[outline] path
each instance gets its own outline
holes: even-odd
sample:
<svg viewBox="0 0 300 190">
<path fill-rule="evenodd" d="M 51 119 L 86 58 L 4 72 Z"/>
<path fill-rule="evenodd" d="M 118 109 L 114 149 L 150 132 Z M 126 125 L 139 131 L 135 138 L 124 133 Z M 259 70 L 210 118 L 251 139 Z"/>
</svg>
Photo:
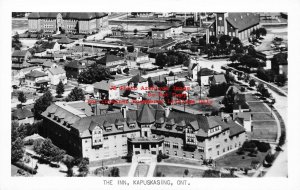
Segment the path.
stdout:
<svg viewBox="0 0 300 190">
<path fill-rule="evenodd" d="M 133 162 L 131 165 L 130 169 L 128 173 L 128 177 L 134 177 L 135 172 L 138 165 L 138 163 L 137 162 Z"/>
<path fill-rule="evenodd" d="M 206 166 L 196 166 L 184 164 L 180 164 L 172 163 L 160 162 L 162 163 L 157 163 L 157 165 L 163 165 L 167 166 L 182 167 L 189 168 L 198 169 L 205 170 L 212 169 Z"/>
<path fill-rule="evenodd" d="M 151 162 L 147 175 L 147 177 L 153 177 L 154 175 L 154 173 L 156 166 L 157 163 L 155 162 Z"/>
</svg>

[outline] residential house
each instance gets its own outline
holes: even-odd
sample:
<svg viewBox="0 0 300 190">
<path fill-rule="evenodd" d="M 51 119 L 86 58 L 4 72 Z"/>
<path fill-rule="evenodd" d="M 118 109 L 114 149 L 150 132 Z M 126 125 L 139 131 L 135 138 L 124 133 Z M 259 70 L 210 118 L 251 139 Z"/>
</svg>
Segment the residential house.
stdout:
<svg viewBox="0 0 300 190">
<path fill-rule="evenodd" d="M 58 84 L 61 80 L 63 84 L 66 84 L 67 82 L 66 72 L 62 67 L 55 65 L 50 68 L 46 70 L 46 74 L 47 73 L 50 80 L 50 83 L 53 85 L 58 85 Z"/>
<path fill-rule="evenodd" d="M 93 85 L 94 89 L 94 96 L 102 100 L 118 100 L 120 97 L 120 91 L 118 86 L 114 85 L 113 81 L 109 80 L 102 80 L 102 81 L 94 83 Z"/>
<path fill-rule="evenodd" d="M 34 70 L 30 71 L 29 73 L 25 74 L 25 81 L 26 85 L 30 87 L 35 88 L 43 86 L 47 86 L 49 81 L 48 75 L 45 73 L 40 71 Z"/>
<path fill-rule="evenodd" d="M 21 69 L 29 66 L 29 64 L 27 62 L 32 55 L 29 51 L 25 50 L 15 50 L 12 54 L 12 68 L 15 69 Z"/>
<path fill-rule="evenodd" d="M 57 65 L 55 62 L 48 60 L 44 62 L 43 61 L 42 67 L 44 71 L 48 70 L 50 68 L 56 67 Z"/>
<path fill-rule="evenodd" d="M 124 57 L 122 57 L 114 55 L 106 54 L 108 55 L 106 55 L 96 62 L 99 64 L 106 66 L 111 71 L 117 71 L 119 69 L 123 70 L 124 69 L 127 67 L 127 63 L 126 65 Z"/>
<path fill-rule="evenodd" d="M 34 122 L 34 117 L 33 113 L 29 110 L 25 108 L 19 108 L 15 110 L 14 110 L 12 114 L 12 120 L 13 120 L 17 121 L 19 125 L 24 124 L 33 124 Z"/>
<path fill-rule="evenodd" d="M 128 66 L 132 67 L 136 67 L 145 68 L 152 66 L 152 63 L 149 58 L 148 54 L 147 54 L 140 52 L 131 52 L 133 53 L 128 53 L 126 57 L 126 61 Z"/>
<path fill-rule="evenodd" d="M 246 99 L 245 94 L 238 94 L 240 93 L 236 94 L 234 98 L 233 109 L 233 113 L 242 112 L 249 112 L 250 110 L 250 108 L 247 102 L 246 103 Z"/>
<path fill-rule="evenodd" d="M 151 27 L 152 37 L 152 38 L 165 39 L 171 37 L 172 34 L 171 33 L 172 29 L 171 31 L 172 26 L 157 26 L 152 28 Z"/>
<path fill-rule="evenodd" d="M 45 49 L 48 54 L 51 53 L 51 54 L 55 52 L 60 50 L 60 46 L 57 42 L 53 41 L 43 41 L 43 42 L 40 46 L 44 49 Z"/>
<path fill-rule="evenodd" d="M 208 79 L 210 79 L 209 83 L 210 81 L 210 85 L 218 85 L 223 83 L 227 83 L 226 79 L 224 74 L 217 74 L 219 75 L 214 75 Z"/>
<path fill-rule="evenodd" d="M 73 60 L 71 61 L 64 66 L 65 72 L 66 70 L 66 75 L 68 79 L 73 78 L 77 79 L 79 74 L 87 67 L 80 62 L 76 60 Z"/>
<path fill-rule="evenodd" d="M 129 87 L 134 87 L 134 89 L 132 91 L 134 92 L 143 94 L 147 92 L 147 90 L 145 90 L 149 87 L 148 82 L 149 81 L 145 78 L 143 78 L 140 74 L 138 74 L 134 76 L 127 82 L 129 83 L 127 83 Z"/>
<path fill-rule="evenodd" d="M 233 115 L 233 120 L 235 120 L 235 121 L 243 126 L 247 132 L 252 132 L 252 122 L 251 113 L 249 112 L 235 112 Z"/>
</svg>

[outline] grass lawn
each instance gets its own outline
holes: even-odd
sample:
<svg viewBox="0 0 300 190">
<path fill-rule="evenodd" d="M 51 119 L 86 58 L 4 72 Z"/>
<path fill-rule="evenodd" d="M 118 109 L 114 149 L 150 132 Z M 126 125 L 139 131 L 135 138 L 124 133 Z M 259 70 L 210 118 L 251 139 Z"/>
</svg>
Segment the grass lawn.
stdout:
<svg viewBox="0 0 300 190">
<path fill-rule="evenodd" d="M 255 157 L 249 157 L 247 152 L 246 151 L 244 155 L 240 155 L 236 154 L 236 151 L 233 152 L 228 154 L 224 156 L 217 159 L 216 158 L 217 166 L 218 167 L 235 167 L 239 168 L 250 167 L 253 160 L 257 160 L 262 163 L 264 159 L 267 154 L 267 151 L 266 153 L 258 152 L 257 156 Z M 243 158 L 244 156 L 244 160 Z"/>
<path fill-rule="evenodd" d="M 276 121 L 253 121 L 252 123 L 253 129 L 252 138 L 257 139 L 263 139 L 276 140 L 277 134 L 277 125 Z"/>
<path fill-rule="evenodd" d="M 183 164 L 197 166 L 201 166 L 202 164 L 202 162 L 198 161 L 188 160 L 180 158 L 173 157 L 169 157 L 171 158 L 165 159 L 162 161 L 168 163 Z"/>
<path fill-rule="evenodd" d="M 253 115 L 252 120 L 253 121 L 259 120 L 257 121 L 266 120 L 274 120 L 275 122 L 275 118 L 271 116 L 271 112 L 267 113 L 250 113 Z"/>
<path fill-rule="evenodd" d="M 185 176 L 184 173 L 185 169 L 188 169 L 189 172 L 187 176 L 185 177 L 202 177 L 204 170 L 196 169 L 185 167 L 177 167 L 171 166 L 157 165 L 154 172 L 154 174 L 155 176 L 157 172 L 160 172 L 166 176 L 164 177 L 181 177 Z"/>
<path fill-rule="evenodd" d="M 270 112 L 268 108 L 261 102 L 248 102 L 249 106 L 250 106 L 251 112 Z"/>
<path fill-rule="evenodd" d="M 125 159 L 120 158 L 122 157 L 116 157 L 118 158 L 114 158 L 103 160 L 103 166 L 115 164 L 127 163 L 127 160 Z M 102 161 L 92 161 L 89 163 L 89 167 L 102 166 Z"/>
<path fill-rule="evenodd" d="M 247 103 L 249 101 L 260 101 L 260 99 L 259 99 L 252 94 L 247 94 L 245 95 Z"/>
<path fill-rule="evenodd" d="M 136 169 L 134 176 L 135 177 L 146 177 L 149 169 L 149 165 L 145 164 L 139 164 Z"/>
</svg>

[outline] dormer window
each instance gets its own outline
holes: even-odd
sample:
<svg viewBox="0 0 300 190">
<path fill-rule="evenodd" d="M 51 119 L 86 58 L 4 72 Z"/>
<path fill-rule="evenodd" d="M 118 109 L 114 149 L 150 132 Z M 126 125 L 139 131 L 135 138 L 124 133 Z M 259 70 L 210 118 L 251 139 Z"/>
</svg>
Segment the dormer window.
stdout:
<svg viewBox="0 0 300 190">
<path fill-rule="evenodd" d="M 117 129 L 119 130 L 123 130 L 124 128 L 124 126 L 122 125 L 117 125 Z"/>
<path fill-rule="evenodd" d="M 129 128 L 134 128 L 135 126 L 135 124 L 129 124 Z"/>
<path fill-rule="evenodd" d="M 158 123 L 157 124 L 156 122 L 155 127 L 160 128 L 161 128 L 162 124 Z"/>
</svg>

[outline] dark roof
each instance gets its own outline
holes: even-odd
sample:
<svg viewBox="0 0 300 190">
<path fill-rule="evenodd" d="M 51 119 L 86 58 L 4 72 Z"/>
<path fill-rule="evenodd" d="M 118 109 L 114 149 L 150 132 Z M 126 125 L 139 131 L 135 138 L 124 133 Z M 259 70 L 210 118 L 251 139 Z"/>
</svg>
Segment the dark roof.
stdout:
<svg viewBox="0 0 300 190">
<path fill-rule="evenodd" d="M 27 118 L 33 117 L 33 113 L 27 109 L 25 108 L 20 108 L 16 110 L 12 113 L 13 118 L 16 119 L 21 120 Z"/>
<path fill-rule="evenodd" d="M 68 37 L 65 36 L 63 37 L 57 41 L 59 44 L 69 44 L 74 42 L 74 40 L 68 38 Z"/>
<path fill-rule="evenodd" d="M 49 69 L 49 73 L 50 72 L 54 75 L 62 74 L 66 72 L 65 71 L 62 67 L 58 66 L 59 67 L 54 67 Z"/>
<path fill-rule="evenodd" d="M 240 30 L 238 31 L 242 31 L 248 28 L 259 24 L 260 22 L 260 18 L 259 14 L 255 13 L 241 13 L 235 12 L 237 13 L 228 13 L 228 17 L 226 18 L 227 20 L 234 28 Z"/>
<path fill-rule="evenodd" d="M 225 122 L 226 126 L 227 124 L 230 130 L 230 134 L 229 136 L 231 137 L 242 133 L 246 131 L 245 130 L 242 126 L 231 120 L 229 120 L 226 124 Z"/>
<path fill-rule="evenodd" d="M 147 124 L 154 123 L 155 121 L 154 115 L 153 114 L 151 110 L 150 109 L 148 104 L 143 104 L 143 106 L 141 112 L 140 111 L 139 115 L 137 119 L 137 122 L 143 124 Z"/>
<path fill-rule="evenodd" d="M 55 44 L 57 43 L 55 42 L 44 41 L 41 45 L 42 48 L 45 49 L 53 49 Z"/>
<path fill-rule="evenodd" d="M 77 69 L 85 68 L 85 66 L 83 66 L 80 62 L 76 60 L 74 60 L 70 61 L 66 66 L 65 64 L 65 67 L 70 68 L 79 68 Z"/>
<path fill-rule="evenodd" d="M 32 71 L 24 75 L 30 77 L 33 77 L 35 78 L 47 76 L 47 74 L 46 73 L 35 70 Z"/>
<path fill-rule="evenodd" d="M 131 82 L 135 84 L 142 83 L 140 82 L 145 82 L 148 80 L 142 77 L 140 76 L 142 75 L 138 74 L 134 76 L 128 81 L 128 83 L 132 83 Z"/>
<path fill-rule="evenodd" d="M 201 68 L 201 70 L 199 68 L 199 72 L 200 70 L 201 72 L 201 76 L 206 76 L 217 75 L 218 73 L 217 72 L 212 70 L 208 68 Z M 195 66 L 194 65 L 192 69 L 198 65 L 196 63 Z"/>
<path fill-rule="evenodd" d="M 106 65 L 106 63 L 113 62 L 123 60 L 125 59 L 122 57 L 117 56 L 113 55 L 107 54 L 98 61 L 96 62 L 103 65 Z"/>
<path fill-rule="evenodd" d="M 15 50 L 12 54 L 13 57 L 25 57 L 25 56 L 28 51 L 26 50 Z"/>
<path fill-rule="evenodd" d="M 152 31 L 162 31 L 170 29 L 172 26 L 165 25 L 163 26 L 156 26 L 150 29 L 152 29 Z"/>
<path fill-rule="evenodd" d="M 97 18 L 101 18 L 108 15 L 107 13 L 93 12 L 62 12 L 61 14 L 64 20 L 65 19 L 69 19 L 84 20 L 88 20 Z M 33 12 L 29 14 L 28 19 L 40 19 L 44 18 L 49 19 L 56 19 L 58 14 L 60 14 L 57 12 Z"/>
<path fill-rule="evenodd" d="M 223 83 L 227 83 L 226 79 L 224 75 L 225 74 L 219 74 L 221 75 L 216 75 L 212 76 L 212 80 L 216 81 L 214 82 L 217 83 L 221 83 L 219 84 Z"/>
</svg>

